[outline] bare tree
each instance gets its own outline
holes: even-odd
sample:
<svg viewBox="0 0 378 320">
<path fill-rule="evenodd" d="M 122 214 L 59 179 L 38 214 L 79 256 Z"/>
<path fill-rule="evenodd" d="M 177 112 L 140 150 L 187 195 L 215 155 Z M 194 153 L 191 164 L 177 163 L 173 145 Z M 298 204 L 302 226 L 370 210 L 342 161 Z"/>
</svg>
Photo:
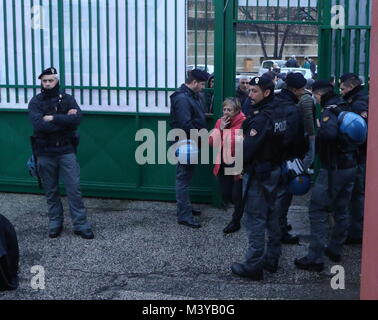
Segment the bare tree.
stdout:
<svg viewBox="0 0 378 320">
<path fill-rule="evenodd" d="M 288 24 L 284 25 L 274 24 L 272 28 L 267 25 L 256 24 L 252 23 L 253 24 L 248 24 L 247 28 L 251 31 L 255 31 L 259 38 L 264 59 L 270 58 L 266 47 L 266 41 L 264 38 L 264 33 L 274 33 L 273 59 L 282 59 L 284 48 L 289 35 L 294 34 L 301 34 L 300 32 L 302 28 L 301 25 Z M 302 8 L 296 8 L 295 13 L 291 19 L 301 21 L 314 21 L 317 14 L 317 10 L 311 7 L 309 12 Z M 269 15 L 275 21 L 283 20 L 290 15 L 290 9 L 277 7 L 265 7 L 265 9 L 274 12 Z M 257 14 L 254 18 L 253 13 L 248 6 L 240 6 L 239 9 L 244 19 L 253 21 L 258 19 Z M 267 11 L 267 18 L 269 18 L 268 11 Z M 280 40 L 280 35 L 282 35 L 281 43 Z"/>
</svg>

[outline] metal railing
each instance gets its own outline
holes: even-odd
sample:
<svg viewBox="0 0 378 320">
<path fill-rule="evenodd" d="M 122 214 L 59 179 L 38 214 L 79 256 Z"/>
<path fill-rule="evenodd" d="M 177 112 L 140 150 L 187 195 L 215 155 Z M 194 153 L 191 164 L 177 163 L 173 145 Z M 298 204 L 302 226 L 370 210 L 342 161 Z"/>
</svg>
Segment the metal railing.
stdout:
<svg viewBox="0 0 378 320">
<path fill-rule="evenodd" d="M 326 22 L 321 28 L 320 40 L 321 46 L 320 52 L 323 66 L 322 76 L 330 75 L 338 79 L 341 74 L 348 72 L 353 72 L 361 77 L 367 84 L 369 79 L 370 52 L 371 8 L 372 4 L 372 0 L 334 0 L 328 2 L 325 11 L 328 16 L 324 17 Z M 337 27 L 330 25 L 329 21 L 331 20 L 329 13 L 334 6 L 341 6 L 345 15 L 345 25 Z"/>
<path fill-rule="evenodd" d="M 214 19 L 211 0 L 25 0 L 0 0 L 0 63 L 0 107 L 10 107 L 25 108 L 30 98 L 38 92 L 39 86 L 37 78 L 41 70 L 54 65 L 59 70 L 61 86 L 69 93 L 73 94 L 84 110 L 88 110 L 165 113 L 169 112 L 169 94 L 184 82 L 187 65 L 214 65 L 213 60 L 209 61 L 208 56 L 213 57 L 213 41 Z"/>
<path fill-rule="evenodd" d="M 241 23 L 266 24 L 318 24 L 319 0 L 237 0 L 236 10 L 242 8 L 243 16 L 240 11 L 236 15 L 237 19 L 234 22 Z"/>
</svg>

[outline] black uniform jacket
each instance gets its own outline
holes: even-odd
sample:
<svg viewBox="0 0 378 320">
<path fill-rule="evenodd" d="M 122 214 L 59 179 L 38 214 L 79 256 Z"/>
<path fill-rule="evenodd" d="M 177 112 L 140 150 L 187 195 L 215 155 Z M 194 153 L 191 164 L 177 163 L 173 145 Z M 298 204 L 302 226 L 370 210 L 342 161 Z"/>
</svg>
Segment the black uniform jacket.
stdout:
<svg viewBox="0 0 378 320">
<path fill-rule="evenodd" d="M 322 101 L 323 112 L 322 112 L 320 120 L 320 126 L 316 140 L 317 144 L 317 149 L 321 163 L 323 168 L 335 170 L 352 168 L 356 166 L 357 154 L 358 146 L 351 143 L 342 135 L 339 129 L 338 117 L 330 106 L 337 105 L 342 108 L 344 106 L 340 103 L 340 99 L 337 95 L 333 94 Z"/>
<path fill-rule="evenodd" d="M 368 123 L 368 112 L 369 100 L 368 96 L 365 92 L 363 86 L 359 86 L 347 94 L 343 99 L 343 103 L 345 103 L 347 107 L 348 111 L 354 112 L 358 114 L 365 119 L 366 123 Z M 366 142 L 360 146 L 358 150 L 358 162 L 363 164 L 366 162 L 367 150 L 367 142 Z"/>
<path fill-rule="evenodd" d="M 188 88 L 184 83 L 177 91 L 170 96 L 171 102 L 171 109 L 170 113 L 171 121 L 171 128 L 174 129 L 178 128 L 184 130 L 189 138 L 190 129 L 198 129 L 198 130 L 206 128 L 206 123 L 204 109 L 198 94 L 194 93 L 190 88 Z"/>
<path fill-rule="evenodd" d="M 81 111 L 74 98 L 71 95 L 60 92 L 53 96 L 41 93 L 32 98 L 28 105 L 29 117 L 34 129 L 34 144 L 33 148 L 36 155 L 52 156 L 70 153 L 75 151 L 76 130 L 80 123 L 81 117 Z M 46 115 L 53 115 L 53 120 L 49 122 L 42 119 Z M 77 109 L 77 115 L 68 115 L 67 112 L 71 109 Z"/>
<path fill-rule="evenodd" d="M 244 168 L 246 172 L 251 173 L 261 171 L 268 171 L 281 164 L 283 160 L 283 154 L 284 138 L 287 126 L 287 121 L 285 112 L 274 103 L 274 96 L 270 96 L 258 104 L 253 106 L 251 110 L 251 116 L 246 119 L 243 124 L 243 132 L 244 136 L 243 151 Z"/>
</svg>

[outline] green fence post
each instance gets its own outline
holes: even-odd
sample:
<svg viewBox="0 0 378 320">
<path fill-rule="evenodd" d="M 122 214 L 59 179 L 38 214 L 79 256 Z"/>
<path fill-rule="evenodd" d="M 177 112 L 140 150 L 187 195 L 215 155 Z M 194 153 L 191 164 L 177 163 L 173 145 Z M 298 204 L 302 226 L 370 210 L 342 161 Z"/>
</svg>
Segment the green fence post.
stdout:
<svg viewBox="0 0 378 320">
<path fill-rule="evenodd" d="M 64 36 L 64 6 L 63 1 L 58 1 L 58 27 L 59 49 L 59 66 L 60 82 L 60 86 L 63 91 L 65 87 L 65 58 L 64 53 L 65 55 Z"/>
<path fill-rule="evenodd" d="M 332 30 L 330 25 L 331 19 L 331 7 L 332 3 L 328 0 L 319 0 L 318 10 L 320 27 L 319 25 L 319 32 L 318 63 L 318 77 L 321 79 L 328 79 L 331 72 L 332 55 L 330 55 L 332 48 Z"/>
<path fill-rule="evenodd" d="M 214 104 L 213 108 L 214 112 L 214 124 L 216 120 L 221 116 L 221 112 L 220 107 L 224 98 L 225 78 L 224 62 L 225 48 L 225 17 L 224 10 L 227 0 L 213 0 L 213 4 L 215 9 L 215 17 L 214 40 L 214 73 L 215 77 L 214 86 Z M 213 185 L 212 204 L 219 208 L 222 202 L 221 195 L 219 191 L 219 186 L 216 180 L 217 179 L 213 179 Z"/>
<path fill-rule="evenodd" d="M 214 96 L 214 123 L 222 114 L 222 110 L 221 106 L 224 99 L 226 97 L 235 95 L 235 81 L 236 59 L 236 33 L 234 21 L 235 9 L 235 0 L 226 0 L 220 1 L 214 0 L 215 14 L 214 52 L 214 71 L 215 75 Z M 213 196 L 212 194 L 213 203 L 216 207 L 220 207 L 222 202 L 220 192 L 218 191 L 214 191 Z M 214 178 L 214 190 L 219 190 L 218 182 Z"/>
<path fill-rule="evenodd" d="M 225 97 L 230 96 L 234 96 L 235 92 L 235 81 L 236 59 L 236 36 L 234 20 L 235 4 L 235 0 L 226 0 L 222 1 L 214 1 L 215 11 L 215 37 L 214 41 L 215 53 L 215 74 L 216 78 L 214 90 L 214 106 L 214 116 L 216 119 L 220 117 L 222 113 L 222 111 L 220 107 Z"/>
<path fill-rule="evenodd" d="M 236 24 L 234 23 L 235 17 L 238 8 L 237 0 L 230 0 L 226 1 L 224 13 L 224 28 L 225 32 L 224 45 L 224 58 L 223 62 L 224 78 L 224 98 L 231 97 L 235 95 L 235 82 L 236 60 Z"/>
<path fill-rule="evenodd" d="M 213 0 L 215 11 L 214 49 L 214 72 L 215 76 L 214 89 L 214 106 L 218 106 L 222 103 L 224 95 L 223 93 L 224 73 L 223 65 L 224 57 L 224 39 L 225 35 L 224 30 L 224 12 L 223 14 L 225 0 L 221 1 Z M 220 112 L 218 108 L 214 108 L 214 117 L 216 118 L 220 116 Z"/>
</svg>

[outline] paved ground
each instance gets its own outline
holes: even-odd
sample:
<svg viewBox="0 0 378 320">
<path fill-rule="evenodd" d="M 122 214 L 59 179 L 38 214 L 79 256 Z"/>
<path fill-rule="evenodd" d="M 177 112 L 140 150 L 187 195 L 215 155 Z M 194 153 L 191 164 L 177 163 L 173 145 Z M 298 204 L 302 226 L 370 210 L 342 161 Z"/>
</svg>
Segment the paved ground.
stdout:
<svg viewBox="0 0 378 320">
<path fill-rule="evenodd" d="M 307 212 L 307 198 L 296 198 L 290 210 L 289 221 L 301 238 L 300 246 L 284 246 L 279 272 L 273 275 L 266 274 L 264 281 L 256 283 L 232 276 L 229 268 L 232 262 L 241 261 L 246 247 L 246 235 L 243 230 L 231 235 L 223 235 L 222 229 L 231 217 L 231 210 L 223 211 L 204 205 L 197 205 L 203 212 L 200 220 L 204 227 L 196 230 L 176 224 L 174 203 L 100 199 L 84 199 L 96 238 L 92 240 L 84 240 L 73 234 L 70 218 L 67 213 L 62 237 L 55 239 L 47 238 L 47 225 L 45 197 L 34 195 L 0 193 L 0 212 L 14 224 L 19 238 L 20 254 L 20 288 L 12 292 L 0 293 L 0 300 L 39 299 L 121 299 L 130 300 L 149 299 L 153 300 L 182 299 L 353 299 L 359 299 L 360 247 L 346 247 L 342 265 L 345 269 L 345 290 L 333 290 L 330 285 L 332 264 L 328 263 L 324 273 L 316 274 L 297 270 L 293 264 L 294 258 L 300 257 L 306 252 L 309 230 Z M 42 265 L 45 271 L 45 290 L 34 290 L 31 286 L 32 275 L 31 266 Z"/>
</svg>

